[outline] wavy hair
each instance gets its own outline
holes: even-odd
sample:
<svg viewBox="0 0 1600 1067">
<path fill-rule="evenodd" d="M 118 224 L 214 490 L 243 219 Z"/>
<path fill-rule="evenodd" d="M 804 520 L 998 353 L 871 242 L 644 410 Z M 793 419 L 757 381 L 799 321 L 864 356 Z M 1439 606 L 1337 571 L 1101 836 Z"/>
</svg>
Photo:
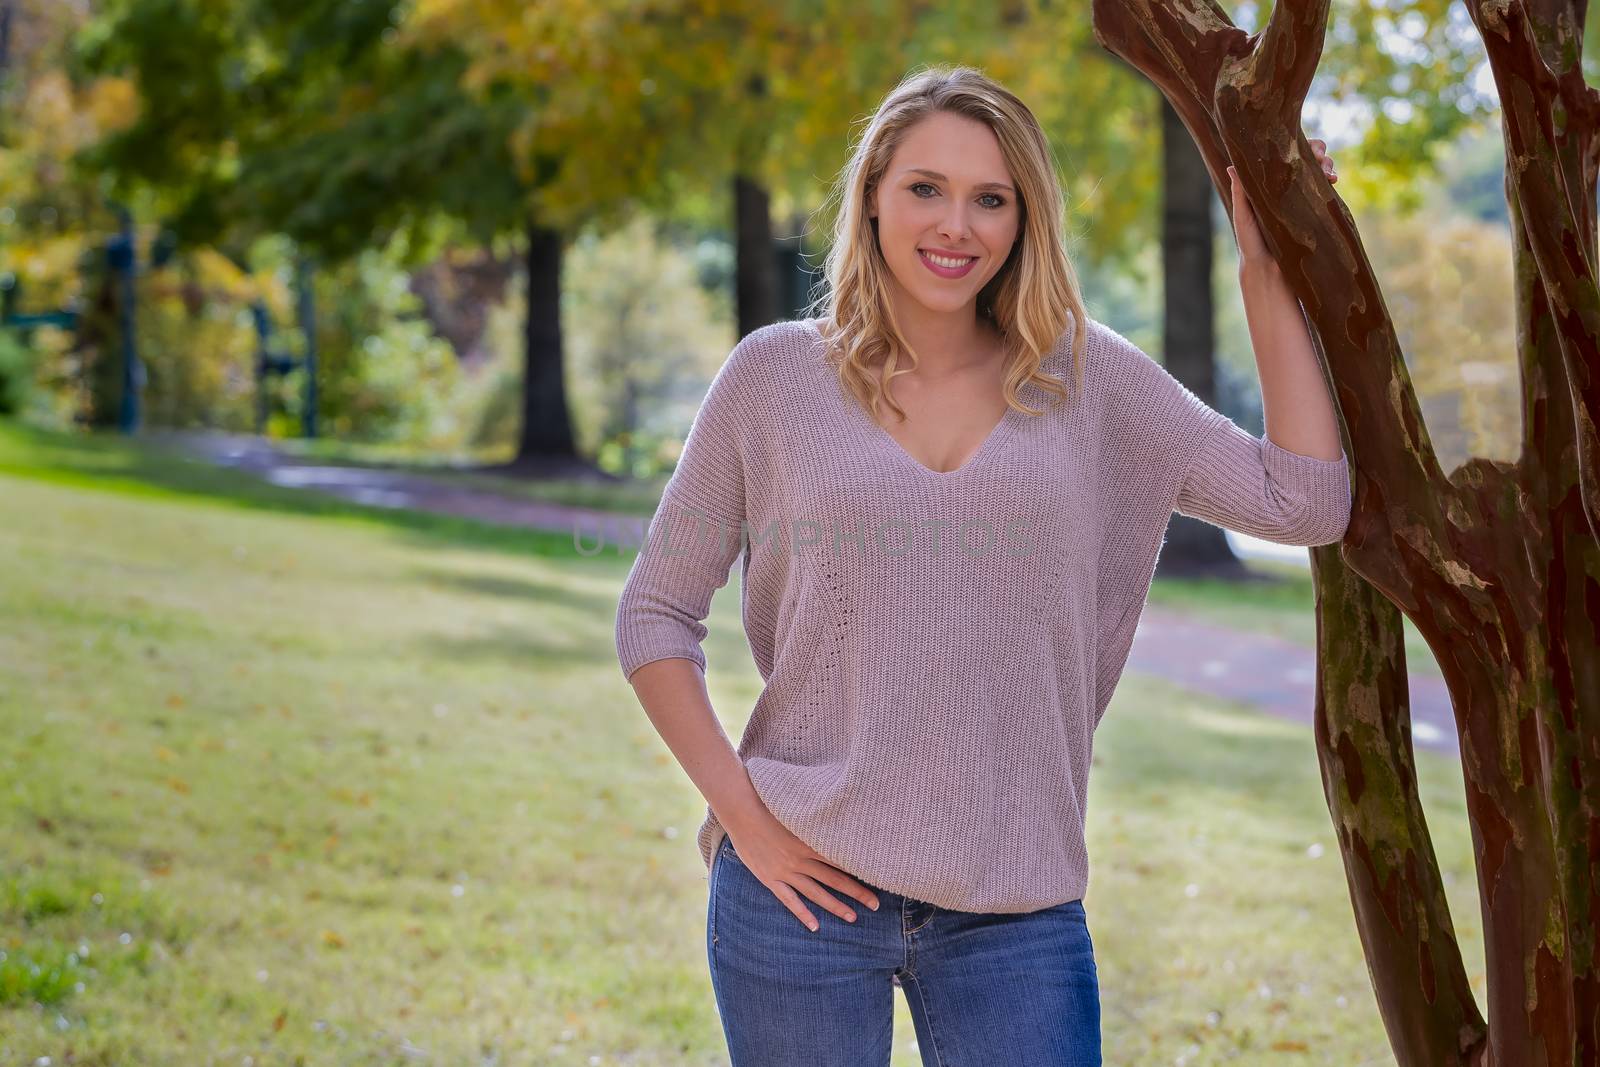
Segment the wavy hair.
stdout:
<svg viewBox="0 0 1600 1067">
<path fill-rule="evenodd" d="M 1019 233 L 1005 264 L 977 295 L 977 313 L 997 326 L 1005 347 L 1004 392 L 1009 406 L 1037 415 L 1017 399 L 1022 384 L 1030 382 L 1065 399 L 1069 391 L 1060 379 L 1039 369 L 1043 359 L 1073 323 L 1071 346 L 1076 384 L 1081 389 L 1088 323 L 1076 274 L 1067 254 L 1063 224 L 1064 202 L 1048 140 L 1033 113 L 1021 100 L 975 67 L 917 67 L 887 94 L 856 143 L 823 208 L 839 204 L 824 268 L 827 290 L 811 302 L 810 314 L 820 317 L 829 352 L 844 387 L 873 415 L 884 401 L 904 419 L 906 412 L 884 388 L 896 374 L 911 373 L 919 359 L 895 321 L 888 288 L 888 267 L 879 248 L 875 221 L 868 216 L 868 203 L 907 132 L 920 120 L 942 111 L 981 121 L 994 132 L 1019 199 Z M 910 367 L 896 370 L 901 352 L 909 357 Z M 881 381 L 870 369 L 883 365 Z"/>
</svg>

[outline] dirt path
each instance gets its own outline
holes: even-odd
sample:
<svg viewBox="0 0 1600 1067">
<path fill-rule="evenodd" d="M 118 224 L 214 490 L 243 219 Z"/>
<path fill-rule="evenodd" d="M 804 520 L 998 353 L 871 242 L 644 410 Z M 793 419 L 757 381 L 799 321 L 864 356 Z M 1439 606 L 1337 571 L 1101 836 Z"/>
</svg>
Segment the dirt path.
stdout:
<svg viewBox="0 0 1600 1067">
<path fill-rule="evenodd" d="M 576 532 L 590 545 L 601 535 L 620 538 L 643 521 L 614 513 L 531 500 L 478 488 L 453 487 L 436 478 L 387 469 L 316 464 L 280 451 L 265 439 L 246 435 L 170 431 L 145 435 L 195 458 L 244 470 L 279 485 L 317 490 L 370 506 L 435 511 L 494 523 Z M 1312 649 L 1273 636 L 1237 630 L 1197 620 L 1151 605 L 1142 615 L 1126 669 L 1159 678 L 1216 697 L 1248 704 L 1268 713 L 1311 726 L 1314 706 L 1315 659 Z M 1457 749 L 1451 704 L 1441 678 L 1414 673 L 1409 681 L 1414 745 L 1453 754 Z"/>
<path fill-rule="evenodd" d="M 551 503 L 474 487 L 448 485 L 448 474 L 430 476 L 389 469 L 319 463 L 276 449 L 270 441 L 258 437 L 210 431 L 152 431 L 144 434 L 145 439 L 176 450 L 188 456 L 248 472 L 280 486 L 318 490 L 364 505 L 436 512 L 501 524 L 567 531 L 577 529 L 587 535 L 598 529 L 610 530 L 620 523 L 632 525 L 641 520 L 611 512 Z"/>
</svg>

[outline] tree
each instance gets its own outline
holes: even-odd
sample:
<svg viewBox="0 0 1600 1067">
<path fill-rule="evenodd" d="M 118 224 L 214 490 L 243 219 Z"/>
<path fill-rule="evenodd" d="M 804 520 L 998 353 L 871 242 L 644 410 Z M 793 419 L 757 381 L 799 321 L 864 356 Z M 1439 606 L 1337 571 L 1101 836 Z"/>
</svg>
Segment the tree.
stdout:
<svg viewBox="0 0 1600 1067">
<path fill-rule="evenodd" d="M 1236 165 L 1272 251 L 1303 305 L 1333 385 L 1355 474 L 1354 515 L 1344 543 L 1311 549 L 1318 615 L 1317 751 L 1360 933 L 1390 1041 L 1401 1063 L 1542 1066 L 1600 1063 L 1600 982 L 1595 953 L 1600 924 L 1600 516 L 1600 356 L 1600 294 L 1595 281 L 1595 99 L 1578 66 L 1585 5 L 1557 0 L 1469 0 L 1503 104 L 1513 234 L 1524 420 L 1520 454 L 1514 463 L 1474 458 L 1446 475 L 1435 456 L 1380 292 L 1352 221 L 1316 164 L 1297 122 L 1322 51 L 1327 0 L 1279 2 L 1262 32 L 1248 36 L 1213 5 L 1164 0 L 1095 0 L 1094 28 L 1102 43 L 1147 74 L 1182 117 L 1218 189 L 1226 188 L 1226 165 Z M 1479 1010 L 1467 981 L 1415 785 L 1400 614 L 1411 618 L 1438 660 L 1455 706 L 1489 965 L 1487 1019 Z"/>
<path fill-rule="evenodd" d="M 490 244 L 512 218 L 522 219 L 525 186 L 510 153 L 511 136 L 520 120 L 521 102 L 506 95 L 471 96 L 460 86 L 469 65 L 462 51 L 436 43 L 426 49 L 401 47 L 395 0 L 253 0 L 225 6 L 191 0 L 118 0 L 109 4 L 81 41 L 80 62 L 94 73 L 127 73 L 137 88 L 138 120 L 83 153 L 84 163 L 112 177 L 119 194 L 138 200 L 187 246 L 215 246 L 246 269 L 250 245 L 263 236 L 283 233 L 329 268 L 400 236 L 419 262 L 450 241 Z"/>
</svg>

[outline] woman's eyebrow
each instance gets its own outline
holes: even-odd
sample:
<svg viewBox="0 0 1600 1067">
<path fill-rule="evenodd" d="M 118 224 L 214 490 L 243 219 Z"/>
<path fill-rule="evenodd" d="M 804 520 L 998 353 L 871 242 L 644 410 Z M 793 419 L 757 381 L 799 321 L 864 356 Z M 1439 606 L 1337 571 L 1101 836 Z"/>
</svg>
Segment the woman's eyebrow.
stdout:
<svg viewBox="0 0 1600 1067">
<path fill-rule="evenodd" d="M 942 181 L 949 181 L 946 176 L 938 172 L 921 168 L 907 168 L 901 173 L 912 173 L 924 175 Z M 1000 182 L 985 182 L 976 184 L 975 188 L 984 189 L 1001 189 L 1015 193 L 1011 185 Z"/>
</svg>

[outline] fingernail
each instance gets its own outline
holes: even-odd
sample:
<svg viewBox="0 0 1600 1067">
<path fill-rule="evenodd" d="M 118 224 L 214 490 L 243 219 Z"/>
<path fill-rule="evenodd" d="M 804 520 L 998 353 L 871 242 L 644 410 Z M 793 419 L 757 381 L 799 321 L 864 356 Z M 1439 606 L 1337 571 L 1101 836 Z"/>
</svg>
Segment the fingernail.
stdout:
<svg viewBox="0 0 1600 1067">
<path fill-rule="evenodd" d="M 852 922 L 852 923 L 856 921 L 856 917 L 855 913 L 851 912 L 852 913 L 847 913 L 846 917 L 847 921 Z"/>
<path fill-rule="evenodd" d="M 818 924 L 813 921 L 808 921 L 806 925 L 812 932 L 816 932 L 819 928 Z"/>
<path fill-rule="evenodd" d="M 875 901 L 871 901 L 868 906 L 874 911 L 879 910 L 879 902 Z"/>
</svg>

